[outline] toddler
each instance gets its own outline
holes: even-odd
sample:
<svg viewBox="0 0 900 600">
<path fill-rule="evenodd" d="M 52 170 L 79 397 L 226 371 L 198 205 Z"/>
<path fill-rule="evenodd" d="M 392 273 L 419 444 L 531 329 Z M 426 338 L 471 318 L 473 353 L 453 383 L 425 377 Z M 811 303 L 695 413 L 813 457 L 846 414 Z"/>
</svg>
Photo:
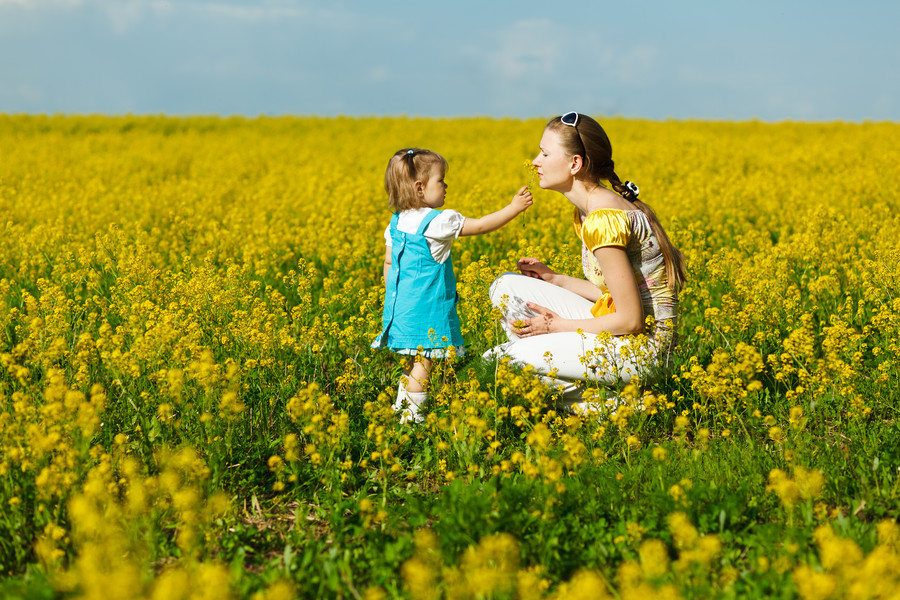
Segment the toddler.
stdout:
<svg viewBox="0 0 900 600">
<path fill-rule="evenodd" d="M 385 185 L 389 206 L 394 213 L 384 235 L 387 247 L 384 264 L 385 292 L 382 332 L 372 344 L 372 348 L 387 348 L 397 353 L 415 357 L 400 379 L 394 410 L 401 414 L 401 422 L 420 422 L 425 418 L 422 412 L 426 399 L 432 359 L 447 357 L 451 345 L 459 356 L 465 351 L 456 307 L 457 299 L 456 286 L 451 259 L 451 244 L 456 237 L 483 234 L 499 229 L 532 205 L 532 195 L 526 186 L 521 188 L 504 208 L 480 218 L 467 218 L 454 210 L 436 210 L 444 205 L 447 186 L 444 180 L 448 165 L 442 156 L 429 150 L 409 148 L 398 151 L 389 161 L 385 175 Z"/>
</svg>

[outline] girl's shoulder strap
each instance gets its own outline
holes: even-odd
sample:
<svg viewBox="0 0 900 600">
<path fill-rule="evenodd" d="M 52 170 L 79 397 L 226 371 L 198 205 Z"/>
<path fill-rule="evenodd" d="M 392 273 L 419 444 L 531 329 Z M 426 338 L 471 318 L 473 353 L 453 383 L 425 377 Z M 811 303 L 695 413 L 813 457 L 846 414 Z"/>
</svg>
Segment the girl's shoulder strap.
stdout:
<svg viewBox="0 0 900 600">
<path fill-rule="evenodd" d="M 393 213 L 390 223 L 390 226 L 391 230 L 396 230 L 400 214 L 398 210 L 398 212 Z"/>
<path fill-rule="evenodd" d="M 442 213 L 436 209 L 432 209 L 423 219 L 419 226 L 417 230 L 417 235 L 423 235 L 426 228 L 434 219 Z"/>
</svg>

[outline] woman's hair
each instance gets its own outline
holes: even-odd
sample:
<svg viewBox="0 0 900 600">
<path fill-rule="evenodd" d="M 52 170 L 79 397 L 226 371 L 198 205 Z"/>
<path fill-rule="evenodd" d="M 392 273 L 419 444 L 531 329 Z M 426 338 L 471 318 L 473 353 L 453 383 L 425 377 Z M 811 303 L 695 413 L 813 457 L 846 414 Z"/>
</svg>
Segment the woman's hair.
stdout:
<svg viewBox="0 0 900 600">
<path fill-rule="evenodd" d="M 572 156 L 577 155 L 581 156 L 583 161 L 583 171 L 591 181 L 598 183 L 604 180 L 608 181 L 614 190 L 624 198 L 632 203 L 647 216 L 658 242 L 665 261 L 668 286 L 677 290 L 683 286 L 686 280 L 686 267 L 683 255 L 671 242 L 662 226 L 650 206 L 638 199 L 637 186 L 627 186 L 619 178 L 615 171 L 611 143 L 606 133 L 599 123 L 589 116 L 578 113 L 575 127 L 562 122 L 562 117 L 556 117 L 548 122 L 546 128 L 558 134 L 563 150 Z"/>
<path fill-rule="evenodd" d="M 385 174 L 385 187 L 388 197 L 388 205 L 393 212 L 423 207 L 422 199 L 416 194 L 416 181 L 426 182 L 438 167 L 445 173 L 448 167 L 447 161 L 440 155 L 432 151 L 418 148 L 405 148 L 396 152 L 389 161 Z"/>
</svg>

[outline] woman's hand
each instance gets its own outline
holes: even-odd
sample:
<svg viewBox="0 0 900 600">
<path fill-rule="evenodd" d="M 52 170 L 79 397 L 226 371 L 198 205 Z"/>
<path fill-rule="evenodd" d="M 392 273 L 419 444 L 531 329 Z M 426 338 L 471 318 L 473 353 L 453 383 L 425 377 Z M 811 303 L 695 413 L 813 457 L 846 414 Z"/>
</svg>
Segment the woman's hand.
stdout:
<svg viewBox="0 0 900 600">
<path fill-rule="evenodd" d="M 526 302 L 527 306 L 538 314 L 530 319 L 521 319 L 510 322 L 513 331 L 520 337 L 528 337 L 550 333 L 554 330 L 554 326 L 558 324 L 561 319 L 558 314 L 542 306 L 531 302 Z"/>
<path fill-rule="evenodd" d="M 557 273 L 545 265 L 537 259 L 532 257 L 527 257 L 519 259 L 517 267 L 522 274 L 534 278 L 548 281 Z"/>
</svg>

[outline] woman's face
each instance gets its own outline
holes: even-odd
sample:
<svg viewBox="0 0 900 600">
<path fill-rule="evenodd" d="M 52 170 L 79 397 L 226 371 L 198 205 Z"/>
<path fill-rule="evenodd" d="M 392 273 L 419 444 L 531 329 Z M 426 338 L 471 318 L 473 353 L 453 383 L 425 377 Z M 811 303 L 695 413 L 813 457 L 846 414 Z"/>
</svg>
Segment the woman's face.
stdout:
<svg viewBox="0 0 900 600">
<path fill-rule="evenodd" d="M 558 133 L 550 129 L 545 129 L 540 144 L 540 151 L 532 163 L 537 169 L 541 188 L 550 190 L 563 191 L 571 186 L 573 179 L 572 169 L 574 165 L 573 157 L 567 155 L 561 146 Z"/>
</svg>

